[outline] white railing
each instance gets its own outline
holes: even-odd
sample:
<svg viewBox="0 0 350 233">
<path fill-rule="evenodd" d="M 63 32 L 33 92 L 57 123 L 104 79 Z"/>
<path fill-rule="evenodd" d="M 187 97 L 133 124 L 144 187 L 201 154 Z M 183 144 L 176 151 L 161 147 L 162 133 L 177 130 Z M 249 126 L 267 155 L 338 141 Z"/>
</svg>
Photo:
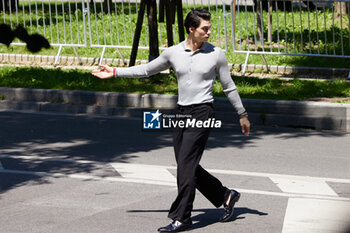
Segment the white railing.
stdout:
<svg viewBox="0 0 350 233">
<path fill-rule="evenodd" d="M 44 36 L 49 42 L 51 46 L 59 46 L 58 54 L 55 62 L 55 64 L 63 46 L 76 47 L 86 47 L 87 43 L 86 22 L 86 4 L 85 0 L 77 1 L 70 0 L 66 1 L 62 0 L 9 0 L 1 0 L 2 2 L 1 8 L 4 23 L 10 25 L 13 30 L 20 25 L 27 29 L 29 34 L 37 33 Z M 11 45 L 24 45 L 26 44 L 19 40 L 15 40 Z"/>
<path fill-rule="evenodd" d="M 308 56 L 350 58 L 350 33 L 349 29 L 350 21 L 349 17 L 350 13 L 349 0 L 334 1 L 324 0 L 311 1 L 271 0 L 255 0 L 253 4 L 249 5 L 246 0 L 231 1 L 232 6 L 231 15 L 232 41 L 233 53 L 246 53 L 246 58 L 242 74 L 245 73 L 247 63 L 250 55 L 257 54 Z"/>
</svg>

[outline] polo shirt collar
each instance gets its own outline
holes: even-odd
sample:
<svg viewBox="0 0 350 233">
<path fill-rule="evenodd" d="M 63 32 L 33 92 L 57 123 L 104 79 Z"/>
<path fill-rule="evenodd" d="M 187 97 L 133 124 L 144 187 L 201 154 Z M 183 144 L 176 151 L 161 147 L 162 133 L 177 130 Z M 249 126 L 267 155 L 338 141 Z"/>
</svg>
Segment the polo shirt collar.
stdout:
<svg viewBox="0 0 350 233">
<path fill-rule="evenodd" d="M 187 47 L 186 43 L 187 39 L 183 41 L 182 44 L 184 50 L 187 51 L 192 52 L 205 51 L 207 47 L 208 42 L 203 42 L 202 46 L 198 49 L 196 51 L 192 51 L 191 49 Z"/>
</svg>

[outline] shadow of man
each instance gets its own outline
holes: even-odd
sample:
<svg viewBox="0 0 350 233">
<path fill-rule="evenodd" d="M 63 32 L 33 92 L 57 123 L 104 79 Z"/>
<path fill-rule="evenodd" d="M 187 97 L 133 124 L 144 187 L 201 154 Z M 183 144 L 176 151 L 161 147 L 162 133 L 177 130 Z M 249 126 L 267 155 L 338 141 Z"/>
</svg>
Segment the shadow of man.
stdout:
<svg viewBox="0 0 350 233">
<path fill-rule="evenodd" d="M 219 219 L 222 215 L 223 210 L 222 208 L 212 209 L 214 208 L 210 209 L 195 209 L 194 208 L 193 213 L 199 213 L 199 214 L 192 216 L 192 220 L 194 223 L 192 228 L 197 229 L 205 227 L 216 223 L 219 222 Z M 240 219 L 244 219 L 245 217 L 240 215 L 251 214 L 263 216 L 268 215 L 269 214 L 256 210 L 243 207 L 236 207 L 234 211 L 234 213 L 230 220 L 231 221 L 235 221 Z M 128 210 L 127 212 L 132 213 L 136 213 L 157 212 L 168 212 L 168 210 Z"/>
<path fill-rule="evenodd" d="M 219 222 L 219 219 L 222 215 L 223 209 L 221 208 L 217 208 L 219 209 L 196 209 L 192 211 L 195 212 L 203 212 L 199 214 L 192 217 L 192 219 L 194 223 L 193 228 L 197 228 L 196 229 L 205 227 L 215 223 Z M 268 213 L 260 212 L 260 211 L 243 207 L 237 207 L 234 209 L 234 213 L 230 220 L 230 222 L 245 218 L 246 217 L 240 215 L 248 214 L 251 214 L 263 216 L 268 215 Z"/>
</svg>

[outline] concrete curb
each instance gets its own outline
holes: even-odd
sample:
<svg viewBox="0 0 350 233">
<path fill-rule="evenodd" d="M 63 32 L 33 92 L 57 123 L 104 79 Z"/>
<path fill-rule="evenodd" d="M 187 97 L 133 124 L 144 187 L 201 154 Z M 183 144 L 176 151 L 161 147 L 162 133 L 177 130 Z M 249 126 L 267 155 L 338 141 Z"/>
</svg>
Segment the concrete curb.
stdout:
<svg viewBox="0 0 350 233">
<path fill-rule="evenodd" d="M 143 110 L 160 109 L 164 113 L 173 113 L 176 108 L 177 96 L 173 95 L 149 94 L 135 94 L 123 93 L 103 92 L 37 89 L 0 87 L 0 110 L 17 110 L 32 111 L 55 112 L 78 114 L 87 114 L 130 117 L 142 117 Z M 251 122 L 256 125 L 269 125 L 289 127 L 296 127 L 325 130 L 350 131 L 350 104 L 344 104 L 321 102 L 299 101 L 266 100 L 242 99 L 243 102 L 249 114 Z M 238 118 L 227 98 L 215 98 L 216 118 L 228 123 L 238 122 Z"/>
<path fill-rule="evenodd" d="M 310 77 L 312 73 L 313 74 L 321 75 L 321 77 L 317 77 L 314 79 L 331 79 L 335 77 L 341 78 L 348 78 L 349 72 L 350 74 L 350 69 L 344 68 L 336 68 L 314 67 L 300 67 L 286 66 L 268 65 L 268 70 L 267 70 L 265 65 L 248 64 L 246 68 L 246 72 L 257 73 L 258 71 L 258 73 L 262 71 L 267 72 L 267 71 L 272 72 L 279 74 L 308 74 Z M 233 70 L 234 69 L 238 69 L 239 73 L 243 68 L 243 64 L 236 64 L 232 65 Z"/>
</svg>

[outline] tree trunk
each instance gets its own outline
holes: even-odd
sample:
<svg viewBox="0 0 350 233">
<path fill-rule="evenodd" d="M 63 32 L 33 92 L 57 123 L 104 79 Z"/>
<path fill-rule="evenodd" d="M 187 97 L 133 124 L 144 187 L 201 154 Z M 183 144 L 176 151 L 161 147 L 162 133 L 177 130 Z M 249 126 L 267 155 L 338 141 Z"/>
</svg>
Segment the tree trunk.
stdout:
<svg viewBox="0 0 350 233">
<path fill-rule="evenodd" d="M 269 0 L 268 18 L 268 42 L 272 42 L 272 15 L 273 11 L 272 6 L 272 0 Z"/>
<path fill-rule="evenodd" d="M 257 21 L 257 30 L 259 38 L 259 42 L 264 43 L 263 38 L 262 21 L 262 16 L 263 12 L 262 14 L 261 0 L 257 0 L 256 5 Z"/>
<path fill-rule="evenodd" d="M 184 27 L 183 16 L 183 12 L 182 1 L 176 1 L 177 7 L 176 5 L 177 13 L 178 25 L 179 37 L 180 41 L 184 41 L 185 39 Z"/>
<path fill-rule="evenodd" d="M 141 0 L 139 9 L 138 14 L 136 27 L 134 35 L 132 49 L 131 53 L 129 66 L 134 66 L 135 64 L 137 53 L 140 38 L 141 34 L 143 20 L 146 6 L 147 6 L 147 13 L 149 33 L 149 61 L 153 60 L 154 59 L 159 56 L 158 30 L 157 17 L 157 9 L 156 0 Z"/>
<path fill-rule="evenodd" d="M 346 2 L 336 2 L 334 3 L 335 11 L 335 17 L 337 18 L 347 15 L 346 6 Z"/>
<path fill-rule="evenodd" d="M 159 50 L 158 33 L 157 14 L 157 9 L 156 0 L 150 0 L 148 1 L 147 2 L 147 11 L 148 17 L 149 37 L 149 45 L 150 49 L 149 54 L 149 61 L 153 60 L 154 59 L 159 56 Z"/>
<path fill-rule="evenodd" d="M 103 3 L 103 10 L 105 14 L 108 14 L 110 11 L 111 13 L 112 1 L 113 0 L 104 0 Z"/>
<path fill-rule="evenodd" d="M 172 22 L 174 22 L 174 17 L 173 19 L 174 14 L 173 13 L 174 9 L 173 2 L 172 0 L 168 0 L 167 4 L 166 5 L 166 29 L 167 33 L 168 47 L 172 46 L 174 43 L 173 33 Z"/>
<path fill-rule="evenodd" d="M 141 33 L 143 20 L 144 14 L 145 12 L 146 0 L 141 0 L 140 6 L 138 14 L 137 23 L 134 35 L 132 49 L 130 59 L 129 66 L 134 66 L 136 60 L 138 47 Z"/>
</svg>

